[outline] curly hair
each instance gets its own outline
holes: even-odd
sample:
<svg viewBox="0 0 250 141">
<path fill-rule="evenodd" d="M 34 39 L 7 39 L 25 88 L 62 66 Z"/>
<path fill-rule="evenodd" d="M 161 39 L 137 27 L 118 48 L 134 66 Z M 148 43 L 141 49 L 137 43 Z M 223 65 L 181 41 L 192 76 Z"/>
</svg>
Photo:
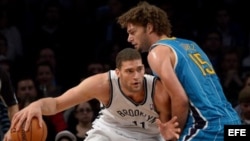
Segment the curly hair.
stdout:
<svg viewBox="0 0 250 141">
<path fill-rule="evenodd" d="M 153 29 L 158 35 L 162 35 L 164 34 L 168 36 L 171 36 L 172 30 L 171 31 L 172 26 L 168 18 L 167 13 L 158 7 L 155 6 L 148 3 L 149 2 L 142 1 L 140 2 L 139 2 L 137 6 L 132 8 L 128 11 L 123 14 L 119 17 L 118 18 L 118 22 L 121 26 L 122 28 L 126 28 L 127 24 L 130 23 L 141 26 L 146 27 L 148 23 L 152 24 L 154 29 Z"/>
</svg>

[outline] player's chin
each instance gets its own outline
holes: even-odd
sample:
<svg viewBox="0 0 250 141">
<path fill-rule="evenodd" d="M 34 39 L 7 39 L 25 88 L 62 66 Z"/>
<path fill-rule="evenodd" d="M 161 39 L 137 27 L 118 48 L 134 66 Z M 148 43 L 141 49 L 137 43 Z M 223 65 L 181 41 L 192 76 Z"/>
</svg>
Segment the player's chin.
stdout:
<svg viewBox="0 0 250 141">
<path fill-rule="evenodd" d="M 142 89 L 141 86 L 137 86 L 139 85 L 135 86 L 132 88 L 134 92 L 138 92 Z"/>
<path fill-rule="evenodd" d="M 142 53 L 143 52 L 142 48 L 141 48 L 137 46 L 138 47 L 135 47 L 136 50 Z"/>
<path fill-rule="evenodd" d="M 137 50 L 139 50 L 139 46 L 137 44 L 133 44 L 133 47 Z"/>
</svg>

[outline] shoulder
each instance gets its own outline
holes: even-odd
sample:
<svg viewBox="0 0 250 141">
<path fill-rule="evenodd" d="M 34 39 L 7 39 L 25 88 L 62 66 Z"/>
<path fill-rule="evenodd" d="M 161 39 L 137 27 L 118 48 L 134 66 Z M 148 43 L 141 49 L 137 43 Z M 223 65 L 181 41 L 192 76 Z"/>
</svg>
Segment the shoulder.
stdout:
<svg viewBox="0 0 250 141">
<path fill-rule="evenodd" d="M 150 50 L 148 54 L 149 55 L 157 54 L 158 55 L 166 55 L 166 53 L 170 53 L 171 51 L 171 47 L 169 45 L 161 44 L 156 44 L 158 45 L 154 45 L 156 46 Z"/>
<path fill-rule="evenodd" d="M 164 59 L 170 58 L 173 53 L 172 49 L 170 47 L 163 45 L 157 45 L 156 47 L 151 50 L 150 51 L 148 54 L 147 58 L 150 65 L 159 66 L 159 64 L 161 64 L 166 60 Z"/>
</svg>

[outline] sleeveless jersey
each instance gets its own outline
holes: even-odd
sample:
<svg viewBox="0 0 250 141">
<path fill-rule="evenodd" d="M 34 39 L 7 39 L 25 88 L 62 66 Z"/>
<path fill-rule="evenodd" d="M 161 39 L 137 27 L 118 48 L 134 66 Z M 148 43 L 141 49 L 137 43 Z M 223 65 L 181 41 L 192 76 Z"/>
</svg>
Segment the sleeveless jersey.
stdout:
<svg viewBox="0 0 250 141">
<path fill-rule="evenodd" d="M 110 103 L 100 111 L 100 116 L 94 121 L 94 125 L 97 124 L 104 124 L 109 127 L 117 130 L 121 130 L 131 132 L 135 134 L 135 136 L 146 136 L 150 137 L 155 136 L 160 134 L 155 121 L 159 116 L 155 110 L 154 107 L 152 98 L 154 93 L 154 88 L 156 77 L 144 74 L 144 87 L 145 95 L 144 99 L 141 103 L 137 103 L 132 100 L 123 93 L 120 87 L 119 80 L 114 70 L 109 72 L 111 93 L 110 96 Z"/>
<path fill-rule="evenodd" d="M 211 125 L 211 126 L 229 124 L 234 123 L 238 123 L 239 119 L 237 114 L 231 105 L 227 100 L 224 94 L 223 89 L 218 78 L 216 73 L 207 56 L 197 44 L 192 41 L 178 38 L 173 38 L 169 39 L 160 40 L 152 45 L 150 49 L 152 49 L 158 45 L 164 45 L 170 47 L 174 53 L 176 58 L 176 63 L 174 66 L 175 72 L 185 91 L 190 101 L 190 112 L 186 126 L 186 132 L 190 133 L 197 134 L 198 129 L 204 129 Z M 154 75 L 158 76 L 157 75 L 154 71 Z"/>
</svg>

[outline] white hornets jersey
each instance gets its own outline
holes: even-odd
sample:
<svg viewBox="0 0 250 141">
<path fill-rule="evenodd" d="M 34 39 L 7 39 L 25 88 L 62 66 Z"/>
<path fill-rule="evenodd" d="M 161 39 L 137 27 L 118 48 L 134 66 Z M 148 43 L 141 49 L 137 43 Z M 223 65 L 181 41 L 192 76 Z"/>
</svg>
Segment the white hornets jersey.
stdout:
<svg viewBox="0 0 250 141">
<path fill-rule="evenodd" d="M 123 93 L 120 87 L 119 80 L 114 70 L 109 72 L 111 92 L 110 97 L 111 97 L 109 105 L 103 108 L 100 113 L 100 117 L 94 122 L 94 126 L 96 124 L 100 125 L 102 124 L 108 126 L 117 130 L 129 131 L 131 133 L 135 133 L 135 136 L 144 136 L 142 137 L 149 136 L 147 137 L 157 136 L 160 134 L 155 121 L 159 116 L 157 112 L 155 111 L 153 102 L 152 98 L 154 94 L 154 88 L 156 77 L 149 75 L 144 75 L 144 87 L 145 95 L 144 99 L 141 103 L 137 103 L 132 100 Z M 138 135 L 138 133 L 143 133 L 142 135 Z"/>
</svg>

